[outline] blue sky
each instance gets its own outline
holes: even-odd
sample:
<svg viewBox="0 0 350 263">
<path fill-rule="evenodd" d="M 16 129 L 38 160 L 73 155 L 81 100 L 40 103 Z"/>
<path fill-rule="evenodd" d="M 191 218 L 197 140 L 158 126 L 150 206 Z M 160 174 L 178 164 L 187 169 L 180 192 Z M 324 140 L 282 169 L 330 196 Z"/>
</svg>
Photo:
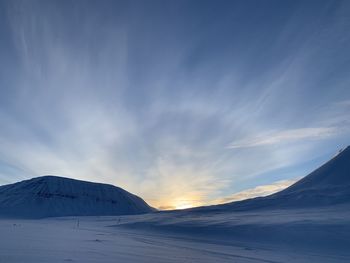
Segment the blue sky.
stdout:
<svg viewBox="0 0 350 263">
<path fill-rule="evenodd" d="M 350 5 L 348 1 L 118 1 L 8 1 L 0 0 L 0 185 L 41 175 L 50 174 L 114 184 L 140 195 L 156 207 L 183 207 L 229 200 L 233 194 L 260 186 L 283 185 L 303 176 L 330 158 L 341 148 L 349 145 L 350 125 Z"/>
</svg>

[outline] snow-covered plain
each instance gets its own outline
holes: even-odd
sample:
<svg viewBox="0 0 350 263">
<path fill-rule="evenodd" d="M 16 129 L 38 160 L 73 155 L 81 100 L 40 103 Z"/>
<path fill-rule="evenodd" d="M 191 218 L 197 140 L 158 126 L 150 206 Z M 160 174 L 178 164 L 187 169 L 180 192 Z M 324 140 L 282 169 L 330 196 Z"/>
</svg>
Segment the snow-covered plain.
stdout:
<svg viewBox="0 0 350 263">
<path fill-rule="evenodd" d="M 66 217 L 34 220 L 6 219 L 0 219 L 0 262 L 155 262 L 311 262 L 350 262 L 350 207 L 345 205 L 329 208 L 289 210 L 275 210 L 255 212 L 192 213 L 186 211 L 153 213 L 143 215 L 121 216 L 86 217 Z"/>
</svg>

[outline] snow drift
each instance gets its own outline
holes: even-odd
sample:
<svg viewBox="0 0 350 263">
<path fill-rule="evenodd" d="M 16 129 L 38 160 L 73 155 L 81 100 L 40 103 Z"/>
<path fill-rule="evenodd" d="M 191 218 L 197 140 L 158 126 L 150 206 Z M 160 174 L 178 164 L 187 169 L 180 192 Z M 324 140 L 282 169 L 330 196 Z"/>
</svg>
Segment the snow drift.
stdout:
<svg viewBox="0 0 350 263">
<path fill-rule="evenodd" d="M 54 176 L 44 176 L 8 185 L 0 186 L 0 216 L 7 217 L 40 218 L 46 217 L 69 216 L 116 215 L 125 215 L 146 213 L 154 210 L 141 198 L 126 191 L 121 188 L 106 184 L 95 183 Z"/>
</svg>

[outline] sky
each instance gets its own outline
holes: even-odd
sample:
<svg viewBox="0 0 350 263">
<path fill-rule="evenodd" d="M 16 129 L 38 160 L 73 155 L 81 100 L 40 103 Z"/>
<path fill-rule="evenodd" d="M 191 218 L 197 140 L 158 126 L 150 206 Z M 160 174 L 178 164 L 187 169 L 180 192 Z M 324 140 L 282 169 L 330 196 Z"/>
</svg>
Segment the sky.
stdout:
<svg viewBox="0 0 350 263">
<path fill-rule="evenodd" d="M 155 207 L 162 209 L 182 208 L 233 201 L 257 195 L 265 195 L 288 186 L 331 158 L 341 149 L 350 144 L 350 1 L 251 0 L 125 1 L 72 1 L 0 0 L 0 184 L 6 184 L 47 174 L 113 184 L 139 195 Z"/>
</svg>

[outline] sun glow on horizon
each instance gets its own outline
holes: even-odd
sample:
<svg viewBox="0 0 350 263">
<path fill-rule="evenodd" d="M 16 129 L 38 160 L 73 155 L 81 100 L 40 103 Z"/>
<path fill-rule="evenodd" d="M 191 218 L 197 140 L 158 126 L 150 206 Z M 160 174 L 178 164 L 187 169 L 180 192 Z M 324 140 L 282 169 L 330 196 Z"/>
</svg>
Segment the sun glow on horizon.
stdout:
<svg viewBox="0 0 350 263">
<path fill-rule="evenodd" d="M 186 198 L 180 197 L 182 198 L 174 198 L 164 201 L 166 200 L 161 200 L 163 201 L 156 204 L 155 204 L 151 202 L 149 203 L 154 207 L 155 207 L 160 210 L 178 210 L 191 208 L 200 206 L 204 205 L 204 202 L 198 198 Z"/>
<path fill-rule="evenodd" d="M 193 195 L 188 196 L 179 198 L 175 198 L 168 200 L 164 204 L 152 205 L 160 210 L 178 210 L 191 208 L 208 205 L 215 205 L 227 203 L 244 200 L 257 197 L 266 196 L 275 193 L 284 189 L 291 185 L 300 179 L 299 177 L 294 179 L 277 181 L 270 184 L 264 185 L 260 185 L 253 188 L 249 188 L 226 197 L 212 200 L 207 200 L 206 202 L 202 199 Z"/>
<path fill-rule="evenodd" d="M 175 209 L 185 209 L 195 207 L 196 205 L 192 203 L 184 201 L 185 202 L 181 202 L 175 206 Z"/>
</svg>

